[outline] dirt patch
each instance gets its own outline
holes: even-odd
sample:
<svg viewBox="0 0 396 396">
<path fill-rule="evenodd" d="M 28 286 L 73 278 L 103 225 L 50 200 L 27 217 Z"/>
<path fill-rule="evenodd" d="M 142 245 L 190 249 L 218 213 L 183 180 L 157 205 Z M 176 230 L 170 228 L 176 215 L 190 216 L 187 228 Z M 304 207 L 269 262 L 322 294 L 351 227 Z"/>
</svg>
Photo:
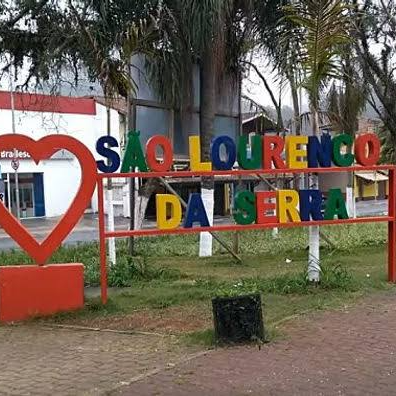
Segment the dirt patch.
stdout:
<svg viewBox="0 0 396 396">
<path fill-rule="evenodd" d="M 61 323 L 66 324 L 106 329 L 130 331 L 149 331 L 170 334 L 184 333 L 207 329 L 212 326 L 212 314 L 210 308 L 206 306 L 182 306 L 153 310 L 145 309 L 126 314 L 122 314 L 86 319 L 74 319 Z"/>
</svg>

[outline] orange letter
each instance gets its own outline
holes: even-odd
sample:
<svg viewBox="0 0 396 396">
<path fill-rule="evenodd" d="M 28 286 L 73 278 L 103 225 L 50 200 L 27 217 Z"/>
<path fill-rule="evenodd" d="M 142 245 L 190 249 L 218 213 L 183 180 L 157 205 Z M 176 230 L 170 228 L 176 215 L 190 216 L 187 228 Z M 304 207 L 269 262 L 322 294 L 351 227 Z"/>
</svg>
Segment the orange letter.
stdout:
<svg viewBox="0 0 396 396">
<path fill-rule="evenodd" d="M 163 172 L 167 171 L 172 167 L 173 161 L 173 152 L 171 143 L 167 137 L 158 135 L 152 137 L 147 141 L 146 146 L 146 157 L 147 163 L 149 167 L 152 171 L 159 172 Z M 161 147 L 163 152 L 163 162 L 158 162 L 156 156 L 156 152 L 157 146 Z"/>
<path fill-rule="evenodd" d="M 356 138 L 355 143 L 355 155 L 357 162 L 361 165 L 365 166 L 369 166 L 376 165 L 380 157 L 380 153 L 381 149 L 380 146 L 380 142 L 377 135 L 372 133 L 360 135 Z"/>
<path fill-rule="evenodd" d="M 271 201 L 272 198 L 276 199 L 276 191 L 263 191 L 261 192 L 256 192 L 256 209 L 257 214 L 256 220 L 257 224 L 278 223 L 277 215 L 267 215 L 267 212 L 276 213 L 276 203 Z"/>
<path fill-rule="evenodd" d="M 280 169 L 285 169 L 286 167 L 285 163 L 281 156 L 284 150 L 285 144 L 284 140 L 278 136 L 263 136 L 263 169 L 272 169 L 272 162 L 275 168 Z"/>
</svg>

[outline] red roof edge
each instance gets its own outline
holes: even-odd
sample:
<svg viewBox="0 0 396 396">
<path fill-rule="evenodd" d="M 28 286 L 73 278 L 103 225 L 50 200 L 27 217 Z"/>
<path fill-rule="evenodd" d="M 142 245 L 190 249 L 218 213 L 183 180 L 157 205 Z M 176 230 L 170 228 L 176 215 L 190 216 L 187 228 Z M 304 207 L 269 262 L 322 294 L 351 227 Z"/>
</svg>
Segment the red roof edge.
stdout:
<svg viewBox="0 0 396 396">
<path fill-rule="evenodd" d="M 95 100 L 92 98 L 85 98 L 61 96 L 55 96 L 42 94 L 24 93 L 16 92 L 14 95 L 15 110 L 24 111 L 46 112 L 55 113 L 90 115 L 96 115 L 96 111 Z M 7 110 L 11 110 L 11 93 L 8 91 L 0 91 L 0 109 Z"/>
</svg>

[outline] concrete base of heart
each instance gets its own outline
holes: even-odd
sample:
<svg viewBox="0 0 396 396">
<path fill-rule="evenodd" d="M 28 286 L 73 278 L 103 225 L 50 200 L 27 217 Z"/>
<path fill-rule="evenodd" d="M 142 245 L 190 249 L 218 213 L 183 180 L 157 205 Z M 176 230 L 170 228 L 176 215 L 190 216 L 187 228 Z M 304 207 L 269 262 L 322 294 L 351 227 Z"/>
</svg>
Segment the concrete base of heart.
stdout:
<svg viewBox="0 0 396 396">
<path fill-rule="evenodd" d="M 84 269 L 83 264 L 72 263 L 74 264 L 61 264 L 41 266 L 32 265 L 16 266 L 0 266 L 0 322 L 7 322 L 18 321 L 34 317 L 54 314 L 60 312 L 75 310 L 83 307 L 84 303 Z"/>
</svg>

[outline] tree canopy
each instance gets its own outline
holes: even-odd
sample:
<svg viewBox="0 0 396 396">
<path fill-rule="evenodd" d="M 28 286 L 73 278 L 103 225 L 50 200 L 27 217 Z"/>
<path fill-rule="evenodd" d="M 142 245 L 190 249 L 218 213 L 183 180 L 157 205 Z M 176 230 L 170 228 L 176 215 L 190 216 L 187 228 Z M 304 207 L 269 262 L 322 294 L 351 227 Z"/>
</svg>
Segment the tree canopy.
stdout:
<svg viewBox="0 0 396 396">
<path fill-rule="evenodd" d="M 0 22 L 0 55 L 7 71 L 10 65 L 21 68 L 27 63 L 29 70 L 26 85 L 33 79 L 37 81 L 47 80 L 52 75 L 60 75 L 66 67 L 71 69 L 77 77 L 82 66 L 91 78 L 99 80 L 105 90 L 109 93 L 117 93 L 125 96 L 127 89 L 133 88 L 125 69 L 125 61 L 132 53 L 148 51 L 154 45 L 157 30 L 156 17 L 160 11 L 159 1 L 103 0 L 92 1 L 86 0 L 67 1 L 53 0 L 34 1 L 30 0 L 18 0 L 3 4 L 2 15 Z"/>
<path fill-rule="evenodd" d="M 90 78 L 98 80 L 107 95 L 125 95 L 135 87 L 128 69 L 131 56 L 136 53 L 145 53 L 150 60 L 147 64 L 150 76 L 163 100 L 176 106 L 186 105 L 191 88 L 191 71 L 195 64 L 199 66 L 210 54 L 207 49 L 213 49 L 213 65 L 217 80 L 228 73 L 236 75 L 248 64 L 242 62 L 252 49 L 258 48 L 291 87 L 295 114 L 300 112 L 297 91 L 301 84 L 310 92 L 311 101 L 317 107 L 326 100 L 327 92 L 321 89 L 323 81 L 331 82 L 336 78 L 342 81 L 331 90 L 333 109 L 338 95 L 337 106 L 344 108 L 344 122 L 341 129 L 356 130 L 356 115 L 346 119 L 352 108 L 361 108 L 367 97 L 391 135 L 396 137 L 396 106 L 394 102 L 396 91 L 395 67 L 396 9 L 395 1 L 349 0 L 293 1 L 287 0 L 92 0 L 10 0 L 0 2 L 0 56 L 4 73 L 9 71 L 11 63 L 19 70 L 28 67 L 26 86 L 36 81 L 44 81 L 53 76 L 61 76 L 66 67 L 76 75 L 84 68 Z M 343 56 L 342 49 L 346 44 L 349 61 Z M 343 111 L 334 114 L 339 120 Z M 318 6 L 325 10 L 320 14 Z"/>
</svg>

